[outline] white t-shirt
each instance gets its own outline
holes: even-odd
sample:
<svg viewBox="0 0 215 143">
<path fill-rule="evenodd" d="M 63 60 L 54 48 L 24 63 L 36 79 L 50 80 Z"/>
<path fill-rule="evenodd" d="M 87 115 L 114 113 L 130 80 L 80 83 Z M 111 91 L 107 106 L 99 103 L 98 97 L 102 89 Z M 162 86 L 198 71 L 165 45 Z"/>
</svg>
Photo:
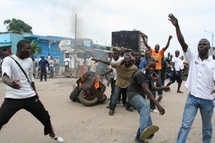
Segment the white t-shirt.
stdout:
<svg viewBox="0 0 215 143">
<path fill-rule="evenodd" d="M 179 58 L 179 66 L 182 71 L 184 69 L 184 65 L 183 61 Z"/>
<path fill-rule="evenodd" d="M 174 63 L 174 66 L 176 71 L 180 71 L 181 70 L 180 67 L 180 58 L 178 57 L 173 57 L 172 59 L 172 63 Z M 171 68 L 172 70 L 173 72 L 173 67 Z"/>
<path fill-rule="evenodd" d="M 70 65 L 71 59 L 69 58 L 65 58 L 64 61 L 64 65 Z"/>
<path fill-rule="evenodd" d="M 21 80 L 17 83 L 22 87 L 20 89 L 16 89 L 12 88 L 7 85 L 5 85 L 7 90 L 5 96 L 5 98 L 19 99 L 23 99 L 31 97 L 36 95 L 35 91 L 33 89 L 28 81 L 26 77 L 20 68 L 16 63 L 11 57 L 5 57 L 2 64 L 2 77 L 4 74 L 5 73 L 10 77 L 11 81 L 17 80 Z M 34 82 L 33 72 L 33 68 L 32 59 L 30 58 L 25 59 L 21 59 L 14 55 L 12 57 L 19 63 L 25 72 L 28 77 L 28 80 L 29 78 L 30 82 Z"/>
<path fill-rule="evenodd" d="M 215 74 L 215 61 L 211 58 L 210 57 L 207 59 L 203 60 L 203 61 L 199 58 L 198 53 L 194 53 L 188 48 L 186 53 L 184 53 L 186 61 L 189 63 L 189 71 L 187 80 L 185 84 L 185 86 L 190 92 L 193 96 L 203 99 L 209 100 L 213 100 L 213 95 L 210 93 L 212 92 L 214 88 Z"/>
<path fill-rule="evenodd" d="M 116 69 L 112 67 L 114 79 L 115 81 L 117 77 L 117 74 Z M 117 63 L 124 59 L 124 57 L 119 57 L 118 60 L 115 61 L 114 58 L 110 61 L 113 62 Z"/>
<path fill-rule="evenodd" d="M 96 69 L 98 65 L 98 61 L 96 64 L 95 61 L 91 60 L 92 58 L 92 57 L 88 60 L 90 60 L 90 71 L 92 72 L 96 72 Z"/>
</svg>

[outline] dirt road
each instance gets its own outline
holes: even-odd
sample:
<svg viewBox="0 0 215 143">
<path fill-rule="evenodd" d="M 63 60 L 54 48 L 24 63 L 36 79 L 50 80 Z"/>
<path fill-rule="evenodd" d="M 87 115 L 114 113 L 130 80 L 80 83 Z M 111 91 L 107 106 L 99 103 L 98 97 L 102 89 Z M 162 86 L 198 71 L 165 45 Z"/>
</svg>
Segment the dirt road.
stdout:
<svg viewBox="0 0 215 143">
<path fill-rule="evenodd" d="M 76 80 L 71 78 L 54 78 L 49 80 L 46 82 L 41 82 L 36 78 L 36 87 L 42 102 L 51 115 L 51 119 L 56 133 L 63 137 L 66 143 L 135 143 L 134 138 L 139 125 L 139 116 L 136 110 L 133 112 L 129 112 L 124 109 L 121 104 L 117 104 L 116 110 L 114 116 L 109 116 L 107 106 L 109 101 L 92 107 L 87 107 L 77 102 L 73 102 L 69 99 L 69 95 L 73 88 Z M 164 97 L 160 104 L 166 109 L 166 114 L 162 116 L 157 113 L 151 113 L 153 124 L 158 125 L 160 128 L 150 143 L 175 143 L 179 129 L 180 128 L 182 115 L 185 102 L 188 92 L 182 85 L 183 94 L 176 93 L 177 84 L 175 82 L 171 87 L 171 92 L 167 93 L 164 93 Z M 41 123 L 25 110 L 21 110 L 15 114 L 11 120 L 4 126 L 0 132 L 0 143 L 53 143 L 56 142 L 43 135 L 43 127 Z M 201 143 L 201 117 L 198 113 L 187 140 L 187 143 Z M 4 99 L 5 88 L 1 80 L 0 83 L 0 105 Z M 110 87 L 107 87 L 105 94 L 110 96 Z M 215 142 L 215 138 L 213 136 L 213 142 Z M 215 124 L 215 120 L 213 120 L 213 124 Z"/>
</svg>

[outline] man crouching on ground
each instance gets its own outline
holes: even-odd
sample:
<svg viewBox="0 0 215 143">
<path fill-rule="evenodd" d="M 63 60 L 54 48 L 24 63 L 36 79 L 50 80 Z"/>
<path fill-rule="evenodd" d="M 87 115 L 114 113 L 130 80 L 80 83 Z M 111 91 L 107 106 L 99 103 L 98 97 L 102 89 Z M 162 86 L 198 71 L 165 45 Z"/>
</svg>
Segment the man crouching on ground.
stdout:
<svg viewBox="0 0 215 143">
<path fill-rule="evenodd" d="M 153 86 L 153 81 L 151 75 L 155 69 L 156 65 L 156 60 L 153 58 L 149 58 L 147 62 L 147 64 L 145 68 L 140 71 L 138 71 L 133 75 L 130 86 L 128 88 L 128 102 L 135 107 L 140 115 L 140 126 L 137 132 L 135 139 L 136 142 L 145 143 L 149 142 L 148 141 L 147 139 L 151 139 L 153 137 L 154 133 L 158 131 L 159 127 L 154 125 L 152 125 L 152 122 L 150 114 L 150 107 L 145 97 L 145 93 L 147 95 L 149 99 L 153 101 L 162 116 L 165 112 L 164 108 L 159 104 L 152 94 L 150 90 L 159 91 L 164 90 L 165 92 L 170 91 L 170 87 L 157 87 Z"/>
</svg>

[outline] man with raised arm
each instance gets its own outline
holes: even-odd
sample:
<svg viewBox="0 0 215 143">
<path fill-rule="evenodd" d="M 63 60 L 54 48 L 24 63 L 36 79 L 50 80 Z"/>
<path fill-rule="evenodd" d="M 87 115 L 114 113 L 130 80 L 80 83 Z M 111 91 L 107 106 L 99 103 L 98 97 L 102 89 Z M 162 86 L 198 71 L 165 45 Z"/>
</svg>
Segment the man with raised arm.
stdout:
<svg viewBox="0 0 215 143">
<path fill-rule="evenodd" d="M 177 37 L 180 44 L 184 53 L 185 58 L 189 65 L 189 72 L 187 80 L 185 86 L 189 91 L 184 109 L 181 128 L 178 134 L 177 143 L 185 143 L 193 122 L 199 108 L 200 112 L 202 121 L 202 143 L 211 143 L 212 133 L 212 121 L 211 123 L 213 113 L 214 103 L 212 94 L 215 93 L 214 85 L 215 83 L 215 63 L 211 56 L 209 56 L 210 42 L 204 38 L 200 40 L 197 47 L 198 53 L 194 53 L 188 46 L 185 42 L 184 38 L 181 32 L 178 21 L 173 14 L 168 14 L 169 19 L 175 28 Z"/>
<path fill-rule="evenodd" d="M 148 45 L 145 39 L 145 35 L 142 33 L 141 32 L 141 36 L 145 45 L 147 48 L 151 53 L 151 57 L 155 58 L 156 62 L 156 67 L 155 72 L 159 77 L 161 77 L 162 62 L 162 58 L 164 55 L 164 53 L 169 46 L 170 42 L 170 41 L 172 38 L 172 36 L 170 35 L 167 42 L 166 46 L 160 50 L 160 45 L 158 44 L 155 45 L 154 50 Z M 159 103 L 163 97 L 163 93 L 162 91 L 158 91 L 158 96 L 159 96 L 157 100 L 158 100 Z M 159 87 L 163 86 L 162 85 L 161 78 L 160 78 L 156 81 L 156 86 Z"/>
</svg>

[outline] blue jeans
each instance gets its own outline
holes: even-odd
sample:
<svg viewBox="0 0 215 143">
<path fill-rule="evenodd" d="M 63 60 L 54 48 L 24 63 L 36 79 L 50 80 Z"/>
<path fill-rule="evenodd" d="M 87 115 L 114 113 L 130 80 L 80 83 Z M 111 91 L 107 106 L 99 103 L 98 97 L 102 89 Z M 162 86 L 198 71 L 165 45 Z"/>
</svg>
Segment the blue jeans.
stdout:
<svg viewBox="0 0 215 143">
<path fill-rule="evenodd" d="M 150 114 L 150 108 L 149 104 L 141 95 L 137 94 L 128 101 L 131 105 L 135 107 L 138 112 L 140 116 L 140 127 L 139 127 L 136 135 L 135 140 L 140 140 L 140 138 L 139 138 L 141 133 L 143 132 L 145 128 L 153 124 L 152 123 L 152 122 Z"/>
<path fill-rule="evenodd" d="M 54 67 L 50 66 L 50 77 L 53 77 L 54 75 Z"/>
<path fill-rule="evenodd" d="M 156 107 L 153 101 L 151 99 L 150 101 L 150 109 L 154 110 L 155 108 L 156 110 Z M 150 90 L 155 99 L 156 99 L 156 91 Z M 146 94 L 146 96 L 147 96 L 147 95 Z"/>
<path fill-rule="evenodd" d="M 116 85 L 115 86 L 114 91 L 111 98 L 110 109 L 111 110 L 114 112 L 115 110 L 118 97 L 121 92 L 121 90 L 122 88 Z M 129 109 L 130 108 L 130 104 L 126 103 L 126 109 Z"/>
<path fill-rule="evenodd" d="M 198 110 L 199 107 L 200 111 L 200 112 L 202 120 L 202 139 L 203 143 L 211 143 L 212 133 L 212 123 L 211 123 L 213 112 L 214 105 L 214 101 L 212 100 L 207 100 L 195 97 L 189 93 L 187 98 L 184 110 L 182 122 L 182 125 L 178 134 L 177 143 L 185 143 L 189 132 L 193 122 Z"/>
<path fill-rule="evenodd" d="M 159 76 L 159 80 L 156 81 L 156 86 L 158 87 L 162 87 L 161 74 L 161 70 L 155 70 L 155 73 Z M 158 96 L 162 96 L 163 95 L 163 91 L 162 90 L 160 91 L 156 91 L 158 92 Z"/>
</svg>

